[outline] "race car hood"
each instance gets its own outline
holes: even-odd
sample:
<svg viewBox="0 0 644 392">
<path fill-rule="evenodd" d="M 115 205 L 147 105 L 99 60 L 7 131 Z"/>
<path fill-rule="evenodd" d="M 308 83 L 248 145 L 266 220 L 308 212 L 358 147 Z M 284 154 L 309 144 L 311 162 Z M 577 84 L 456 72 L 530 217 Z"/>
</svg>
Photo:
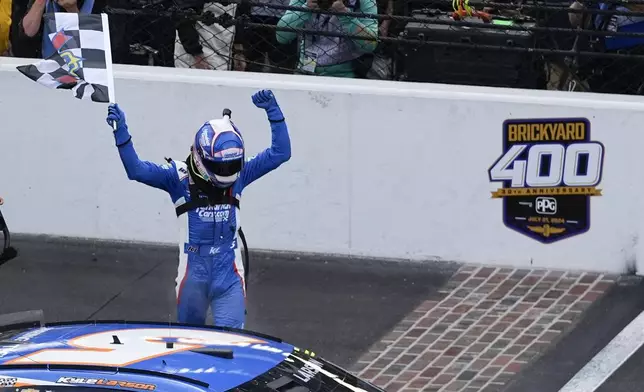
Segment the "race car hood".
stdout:
<svg viewBox="0 0 644 392">
<path fill-rule="evenodd" d="M 68 366 L 71 371 L 74 366 L 81 367 L 86 365 L 141 370 L 185 377 L 207 384 L 209 390 L 225 391 L 250 381 L 264 374 L 282 362 L 294 351 L 294 347 L 274 338 L 237 331 L 181 326 L 169 326 L 165 324 L 88 323 L 84 324 L 60 324 L 0 334 L 0 376 L 8 374 L 7 370 L 12 368 L 16 371 L 30 371 L 25 366 L 34 366 L 39 364 Z"/>
</svg>

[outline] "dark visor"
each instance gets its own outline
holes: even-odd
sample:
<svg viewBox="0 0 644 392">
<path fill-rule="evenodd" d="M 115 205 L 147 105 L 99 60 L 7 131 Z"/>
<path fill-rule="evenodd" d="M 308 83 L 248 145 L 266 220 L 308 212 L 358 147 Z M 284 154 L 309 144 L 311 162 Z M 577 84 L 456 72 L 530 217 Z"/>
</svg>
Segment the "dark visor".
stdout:
<svg viewBox="0 0 644 392">
<path fill-rule="evenodd" d="M 215 162 L 203 159 L 201 159 L 206 169 L 211 173 L 221 176 L 230 176 L 235 174 L 241 171 L 242 165 L 242 158 L 221 162 Z"/>
</svg>

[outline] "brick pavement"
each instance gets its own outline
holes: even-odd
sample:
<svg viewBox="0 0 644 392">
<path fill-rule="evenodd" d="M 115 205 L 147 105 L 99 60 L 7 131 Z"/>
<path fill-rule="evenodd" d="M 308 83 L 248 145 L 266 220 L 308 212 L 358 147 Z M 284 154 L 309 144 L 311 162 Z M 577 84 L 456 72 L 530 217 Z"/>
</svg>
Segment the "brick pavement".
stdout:
<svg viewBox="0 0 644 392">
<path fill-rule="evenodd" d="M 618 275 L 604 275 L 591 273 L 467 266 L 461 267 L 439 292 L 439 298 L 425 301 L 359 359 L 352 371 L 388 391 L 497 392 L 515 375 L 571 329 L 587 307 L 603 295 L 617 281 Z"/>
</svg>

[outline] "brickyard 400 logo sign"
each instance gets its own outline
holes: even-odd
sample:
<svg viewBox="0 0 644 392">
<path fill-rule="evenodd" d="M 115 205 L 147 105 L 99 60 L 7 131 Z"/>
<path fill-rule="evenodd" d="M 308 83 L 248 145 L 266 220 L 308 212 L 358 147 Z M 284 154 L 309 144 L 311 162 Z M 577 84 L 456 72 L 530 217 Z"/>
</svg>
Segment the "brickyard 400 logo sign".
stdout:
<svg viewBox="0 0 644 392">
<path fill-rule="evenodd" d="M 506 120 L 503 125 L 503 153 L 488 170 L 489 178 L 491 182 L 502 182 L 502 187 L 492 193 L 492 198 L 503 198 L 503 221 L 507 227 L 543 243 L 552 243 L 569 237 L 587 232 L 590 226 L 590 197 L 601 196 L 601 190 L 596 188 L 602 177 L 604 153 L 604 147 L 601 142 L 590 140 L 590 122 L 584 118 L 567 119 Z"/>
</svg>

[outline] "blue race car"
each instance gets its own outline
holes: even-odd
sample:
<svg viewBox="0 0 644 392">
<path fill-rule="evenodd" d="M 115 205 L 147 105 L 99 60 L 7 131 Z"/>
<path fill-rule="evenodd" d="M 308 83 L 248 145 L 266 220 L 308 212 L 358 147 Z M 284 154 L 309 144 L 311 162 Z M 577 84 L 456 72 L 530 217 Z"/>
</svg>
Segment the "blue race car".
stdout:
<svg viewBox="0 0 644 392">
<path fill-rule="evenodd" d="M 30 311 L 0 315 L 0 392 L 57 392 L 154 391 L 201 392 L 206 391 L 337 392 L 383 392 L 383 390 L 318 357 L 312 352 L 299 349 L 277 338 L 249 331 L 215 327 L 152 322 L 88 321 L 44 323 L 43 311 Z"/>
</svg>

